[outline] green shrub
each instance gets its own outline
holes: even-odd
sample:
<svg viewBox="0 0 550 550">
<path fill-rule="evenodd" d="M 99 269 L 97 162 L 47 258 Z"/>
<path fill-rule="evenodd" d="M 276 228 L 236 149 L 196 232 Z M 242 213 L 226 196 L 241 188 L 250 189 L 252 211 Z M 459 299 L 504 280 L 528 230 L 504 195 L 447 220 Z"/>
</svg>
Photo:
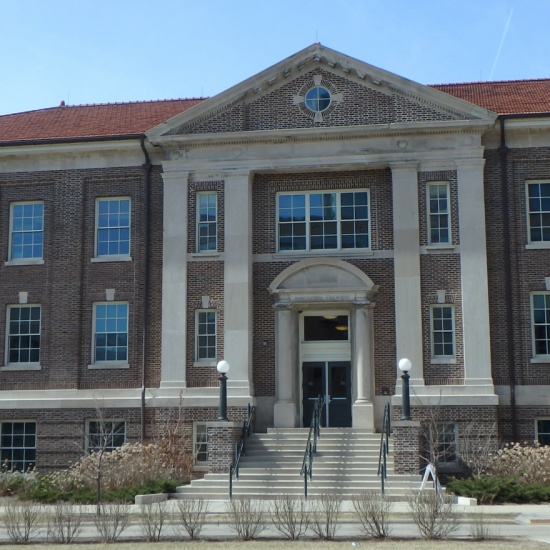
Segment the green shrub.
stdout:
<svg viewBox="0 0 550 550">
<path fill-rule="evenodd" d="M 81 504 L 95 504 L 97 496 L 95 489 L 88 487 L 76 486 L 60 491 L 52 481 L 50 476 L 36 477 L 35 483 L 28 487 L 19 497 L 23 500 L 27 500 L 45 503 L 54 503 L 60 501 L 71 502 Z M 170 480 L 158 479 L 142 485 L 126 487 L 115 490 L 102 490 L 101 495 L 102 501 L 107 502 L 133 502 L 136 495 L 167 492 L 175 492 L 177 483 Z"/>
<path fill-rule="evenodd" d="M 518 503 L 541 502 L 550 502 L 550 484 L 537 482 L 529 484 L 521 483 L 514 477 L 480 476 L 466 479 L 451 479 L 447 485 L 448 490 L 458 495 L 477 499 L 480 504 L 505 503 L 503 502 Z"/>
</svg>

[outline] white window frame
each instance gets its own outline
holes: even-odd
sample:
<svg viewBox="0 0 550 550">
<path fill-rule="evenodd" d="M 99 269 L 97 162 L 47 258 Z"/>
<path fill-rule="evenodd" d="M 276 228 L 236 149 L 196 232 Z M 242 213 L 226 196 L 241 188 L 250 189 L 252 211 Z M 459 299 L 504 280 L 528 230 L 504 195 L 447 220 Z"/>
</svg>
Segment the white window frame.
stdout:
<svg viewBox="0 0 550 550">
<path fill-rule="evenodd" d="M 531 292 L 530 297 L 531 316 L 532 356 L 535 359 L 540 358 L 538 359 L 550 360 L 550 338 L 546 339 L 540 339 L 540 341 L 546 341 L 547 353 L 537 353 L 537 348 L 536 327 L 541 325 L 545 330 L 550 326 L 550 322 L 545 322 L 535 323 L 535 297 L 540 296 L 544 296 L 545 306 L 544 310 L 545 314 L 544 316 L 546 320 L 546 314 L 550 309 L 550 292 L 546 291 L 539 291 L 535 292 Z"/>
<path fill-rule="evenodd" d="M 23 368 L 27 366 L 39 366 L 40 362 L 41 346 L 42 342 L 41 335 L 41 319 L 42 313 L 40 304 L 13 304 L 7 306 L 6 321 L 5 359 L 5 365 L 8 367 L 19 368 Z M 11 329 L 11 311 L 17 309 L 24 309 L 39 308 L 38 332 L 30 332 L 30 326 L 28 334 L 29 338 L 33 336 L 38 336 L 39 340 L 39 345 L 38 349 L 39 356 L 37 361 L 10 361 L 10 352 L 12 349 L 10 342 L 10 337 L 20 337 L 25 335 L 25 333 L 12 334 Z M 23 348 L 19 347 L 17 349 L 21 350 Z M 29 324 L 31 321 L 29 317 Z"/>
<path fill-rule="evenodd" d="M 196 363 L 205 364 L 211 364 L 216 362 L 217 352 L 217 323 L 218 319 L 217 310 L 213 309 L 197 309 L 195 312 L 195 359 Z M 201 348 L 210 348 L 213 346 L 199 346 L 199 340 L 202 337 L 214 337 L 214 357 L 201 357 L 199 352 Z M 200 318 L 201 314 L 206 314 L 209 313 L 214 313 L 214 319 L 213 324 L 214 326 L 214 333 L 202 333 L 201 331 L 202 323 L 200 323 Z M 212 323 L 208 323 L 206 324 L 211 325 Z"/>
<path fill-rule="evenodd" d="M 451 223 L 450 192 L 450 186 L 448 182 L 440 181 L 436 182 L 429 182 L 426 186 L 426 196 L 428 244 L 430 246 L 446 246 L 452 244 Z M 438 187 L 445 187 L 447 207 L 446 212 L 432 211 L 431 190 L 431 189 Z M 437 216 L 440 220 L 446 217 L 447 223 L 448 237 L 446 241 L 442 240 L 432 240 L 432 229 L 438 230 L 439 234 L 441 232 L 441 228 L 432 228 L 432 216 Z"/>
<path fill-rule="evenodd" d="M 543 435 L 547 437 L 549 442 L 547 445 L 550 445 L 550 417 L 538 417 L 534 419 L 535 429 L 535 441 L 540 443 L 539 440 L 539 435 Z M 549 423 L 549 427 L 547 432 L 540 432 L 539 427 L 539 421 L 544 421 Z"/>
<path fill-rule="evenodd" d="M 218 248 L 218 193 L 215 191 L 205 191 L 196 193 L 196 249 L 197 253 L 213 253 L 217 252 Z M 212 221 L 201 221 L 200 217 L 201 207 L 200 202 L 202 197 L 206 197 L 208 201 L 210 197 L 214 197 L 214 211 L 215 219 Z M 205 247 L 207 248 L 202 247 L 201 242 L 201 228 L 209 226 L 213 224 L 215 226 L 214 235 L 215 247 L 213 248 Z"/>
<path fill-rule="evenodd" d="M 459 461 L 458 450 L 458 424 L 455 422 L 437 422 L 436 426 L 437 434 L 437 443 L 438 447 L 437 451 L 437 455 L 443 454 L 443 457 L 438 460 L 438 464 L 455 464 Z M 448 454 L 446 450 L 440 453 L 440 448 L 442 447 L 451 448 L 451 452 Z M 451 460 L 444 459 L 449 455 L 451 455 Z M 450 426 L 452 426 L 452 432 L 446 429 Z M 446 436 L 453 435 L 452 441 Z"/>
<path fill-rule="evenodd" d="M 441 303 L 443 304 L 432 304 L 430 307 L 430 329 L 431 351 L 431 357 L 433 361 L 441 361 L 446 362 L 449 360 L 454 360 L 456 357 L 456 337 L 455 312 L 453 304 Z M 434 309 L 449 309 L 451 313 L 451 329 L 436 329 L 434 325 L 436 319 L 434 316 Z M 450 333 L 452 337 L 453 354 L 436 354 L 436 345 L 441 345 L 446 346 L 447 342 L 441 344 L 440 342 L 435 343 L 435 333 L 442 334 L 446 334 Z"/>
<path fill-rule="evenodd" d="M 130 335 L 129 331 L 130 315 L 130 308 L 128 302 L 120 301 L 108 301 L 106 302 L 97 302 L 93 303 L 92 333 L 92 363 L 91 367 L 99 368 L 104 367 L 108 368 L 113 367 L 128 367 L 130 350 L 129 343 Z M 127 314 L 126 319 L 126 359 L 122 360 L 118 359 L 111 360 L 107 359 L 97 359 L 97 353 L 96 334 L 98 334 L 97 330 L 97 310 L 99 306 L 114 306 L 125 305 Z M 121 334 L 122 331 L 118 332 L 118 326 L 116 331 L 112 331 L 100 332 L 99 334 Z M 99 347 L 110 347 L 108 345 Z"/>
<path fill-rule="evenodd" d="M 281 192 L 276 194 L 276 216 L 277 248 L 278 253 L 285 254 L 292 254 L 317 253 L 344 252 L 349 253 L 371 251 L 371 198 L 369 189 L 343 189 L 341 190 L 326 190 L 304 191 Z M 311 197 L 314 195 L 324 195 L 333 194 L 336 196 L 336 217 L 334 221 L 336 224 L 336 234 L 337 246 L 333 248 L 311 248 L 311 225 L 316 222 L 311 220 Z M 347 193 L 366 193 L 367 197 L 367 228 L 366 237 L 368 241 L 368 247 L 342 247 L 342 222 L 366 223 L 363 218 L 342 219 L 342 208 L 346 208 L 341 203 L 341 199 L 342 195 Z M 305 233 L 304 237 L 306 246 L 302 249 L 281 249 L 280 245 L 281 239 L 281 225 L 290 225 L 297 222 L 280 222 L 280 198 L 284 196 L 303 196 L 305 197 L 305 218 L 303 222 L 299 222 L 305 224 Z M 365 235 L 362 233 L 352 233 L 355 235 Z"/>
<path fill-rule="evenodd" d="M 195 468 L 199 469 L 208 465 L 208 431 L 207 424 L 203 422 L 195 422 L 193 425 L 193 455 L 195 462 Z"/>
<path fill-rule="evenodd" d="M 132 236 L 132 201 L 130 196 L 117 196 L 115 197 L 97 197 L 95 203 L 95 216 L 94 239 L 94 261 L 126 261 L 131 260 Z M 120 254 L 100 253 L 99 248 L 100 244 L 99 237 L 99 232 L 104 229 L 110 229 L 119 230 L 128 229 L 128 252 Z M 104 202 L 110 203 L 116 201 L 128 201 L 128 225 L 116 225 L 100 228 L 99 224 L 100 220 L 100 204 Z M 118 238 L 119 248 L 121 242 L 126 242 Z"/>
<path fill-rule="evenodd" d="M 23 444 L 15 446 L 13 444 L 9 447 L 0 446 L 0 459 L 3 465 L 6 460 L 8 460 L 9 471 L 14 467 L 14 462 L 20 462 L 13 460 L 13 452 L 17 450 L 22 450 L 24 455 L 23 462 L 24 467 L 17 471 L 26 471 L 36 466 L 37 421 L 33 420 L 12 420 L 8 421 L 0 421 L 0 442 L 4 442 L 6 437 L 12 436 L 13 441 L 13 428 L 15 424 L 22 424 L 24 425 L 22 437 L 23 437 Z M 4 434 L 4 426 L 9 424 L 12 424 L 12 434 Z M 26 433 L 26 425 L 34 425 L 34 433 Z M 27 460 L 27 451 L 31 451 L 34 456 L 34 460 Z M 29 445 L 30 439 L 32 436 L 34 439 L 34 445 Z M 6 456 L 6 451 L 11 450 L 10 457 Z M 15 434 L 20 437 L 21 437 L 21 434 Z"/>
<path fill-rule="evenodd" d="M 544 240 L 541 233 L 541 239 L 537 240 L 532 239 L 531 215 L 535 215 L 540 214 L 540 216 L 546 215 L 550 218 L 550 210 L 544 210 L 541 203 L 539 210 L 531 209 L 530 192 L 530 186 L 541 185 L 550 185 L 550 180 L 546 179 L 536 180 L 526 181 L 525 189 L 526 205 L 527 236 L 527 246 L 533 248 L 550 248 L 550 238 Z M 541 229 L 543 226 L 541 223 Z"/>
<path fill-rule="evenodd" d="M 112 419 L 92 418 L 86 420 L 86 426 L 85 449 L 86 453 L 96 452 L 100 451 L 109 452 L 121 447 L 126 443 L 127 437 L 127 422 L 123 419 Z M 98 424 L 100 428 L 99 433 L 90 434 L 90 426 L 94 424 Z M 98 437 L 103 439 L 103 442 L 98 445 L 92 445 L 92 437 Z M 122 443 L 114 445 L 114 439 L 122 437 Z"/>
<path fill-rule="evenodd" d="M 8 264 L 24 264 L 43 263 L 44 253 L 44 224 L 45 222 L 44 201 L 20 201 L 10 203 L 9 245 Z M 42 205 L 41 228 L 39 229 L 30 229 L 18 231 L 14 229 L 15 218 L 14 217 L 14 211 L 15 207 L 24 206 L 35 206 L 38 205 Z M 41 234 L 41 255 L 34 255 L 26 257 L 14 257 L 13 248 L 15 246 L 13 241 L 14 233 L 31 234 Z"/>
</svg>

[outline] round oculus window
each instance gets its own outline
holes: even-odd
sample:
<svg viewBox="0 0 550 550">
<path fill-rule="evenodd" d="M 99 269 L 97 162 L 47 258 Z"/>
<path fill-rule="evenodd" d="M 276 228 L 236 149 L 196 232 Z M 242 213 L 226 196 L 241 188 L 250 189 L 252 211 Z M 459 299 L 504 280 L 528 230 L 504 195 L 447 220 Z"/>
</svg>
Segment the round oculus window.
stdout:
<svg viewBox="0 0 550 550">
<path fill-rule="evenodd" d="M 315 86 L 308 91 L 305 96 L 305 104 L 308 109 L 313 112 L 322 112 L 328 109 L 331 104 L 332 99 L 331 96 L 331 92 L 326 88 L 322 86 Z"/>
</svg>

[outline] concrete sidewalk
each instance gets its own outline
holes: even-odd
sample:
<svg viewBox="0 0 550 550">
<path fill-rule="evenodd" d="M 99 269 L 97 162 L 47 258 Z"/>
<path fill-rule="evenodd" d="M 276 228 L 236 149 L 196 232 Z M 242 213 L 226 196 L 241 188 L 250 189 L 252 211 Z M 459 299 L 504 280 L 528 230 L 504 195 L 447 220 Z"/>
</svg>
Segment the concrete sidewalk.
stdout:
<svg viewBox="0 0 550 550">
<path fill-rule="evenodd" d="M 451 535 L 455 537 L 471 537 L 471 521 L 478 515 L 483 515 L 484 523 L 493 538 L 521 537 L 550 545 L 550 505 L 529 505 L 471 506 L 455 505 L 457 511 L 464 515 L 458 530 Z M 200 537 L 218 539 L 235 538 L 235 532 L 229 527 L 227 520 L 228 500 L 223 501 L 210 501 L 207 519 Z M 395 502 L 392 509 L 390 525 L 392 537 L 420 539 L 419 530 L 410 518 L 410 513 L 406 502 Z M 354 516 L 353 503 L 345 500 L 342 504 L 342 512 L 335 537 L 349 539 L 365 537 L 360 524 Z M 95 506 L 80 506 L 80 510 L 87 515 L 81 534 L 77 537 L 79 541 L 99 540 L 92 516 L 96 511 Z M 138 517 L 142 508 L 138 505 L 128 505 L 128 510 L 133 517 L 132 524 L 121 536 L 125 539 L 144 539 Z M 268 522 L 268 526 L 261 536 L 271 538 L 281 538 L 281 534 Z M 168 513 L 175 513 L 177 509 L 177 500 L 168 500 L 165 505 Z M 39 536 L 35 540 L 45 540 L 47 535 L 45 526 L 41 526 Z M 2 527 L 0 531 L 0 541 L 9 541 L 6 529 Z M 169 525 L 165 531 L 165 537 L 174 537 L 174 529 Z M 269 501 L 257 501 L 267 512 Z M 0 507 L 0 514 L 5 511 L 5 507 Z"/>
<path fill-rule="evenodd" d="M 550 545 L 550 504 L 507 504 L 505 505 L 486 505 L 482 506 L 462 505 L 454 505 L 455 509 L 465 516 L 460 527 L 452 536 L 465 537 L 470 536 L 470 519 L 482 514 L 494 538 L 505 537 L 523 537 L 545 543 Z M 398 501 L 393 503 L 391 515 L 392 536 L 407 538 L 421 538 L 418 529 L 411 518 L 407 502 Z M 359 522 L 353 519 L 354 508 L 351 501 L 343 501 L 342 506 L 343 515 L 337 532 L 337 536 L 348 538 L 362 534 Z M 210 501 L 209 515 L 222 517 L 226 512 L 228 501 Z M 273 527 L 263 536 L 270 534 L 277 535 L 277 531 Z M 230 536 L 234 533 L 228 528 L 223 530 Z"/>
</svg>

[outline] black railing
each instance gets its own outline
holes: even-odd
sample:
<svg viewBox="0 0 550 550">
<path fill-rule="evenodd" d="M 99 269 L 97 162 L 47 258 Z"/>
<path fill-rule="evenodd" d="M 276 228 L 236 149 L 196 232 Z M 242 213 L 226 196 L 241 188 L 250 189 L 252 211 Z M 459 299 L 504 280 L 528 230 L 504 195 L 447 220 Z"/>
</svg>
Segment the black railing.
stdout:
<svg viewBox="0 0 550 550">
<path fill-rule="evenodd" d="M 255 410 L 255 406 L 251 406 L 249 402 L 247 410 L 247 418 L 243 422 L 242 433 L 240 441 L 235 444 L 234 456 L 234 460 L 229 469 L 229 497 L 232 498 L 233 486 L 233 476 L 238 480 L 239 474 L 239 467 L 241 456 L 245 453 L 246 445 L 246 441 L 250 436 L 251 422 Z"/>
<path fill-rule="evenodd" d="M 304 476 L 304 495 L 306 499 L 308 495 L 308 479 L 312 480 L 313 464 L 313 460 L 317 450 L 317 441 L 320 436 L 321 416 L 324 402 L 322 397 L 320 396 L 315 399 L 309 433 L 300 474 Z"/>
<path fill-rule="evenodd" d="M 387 477 L 387 457 L 389 453 L 389 441 L 391 428 L 390 411 L 390 403 L 385 404 L 383 420 L 381 438 L 379 459 L 378 474 L 381 479 L 381 490 L 383 495 L 385 491 L 385 481 Z"/>
</svg>

